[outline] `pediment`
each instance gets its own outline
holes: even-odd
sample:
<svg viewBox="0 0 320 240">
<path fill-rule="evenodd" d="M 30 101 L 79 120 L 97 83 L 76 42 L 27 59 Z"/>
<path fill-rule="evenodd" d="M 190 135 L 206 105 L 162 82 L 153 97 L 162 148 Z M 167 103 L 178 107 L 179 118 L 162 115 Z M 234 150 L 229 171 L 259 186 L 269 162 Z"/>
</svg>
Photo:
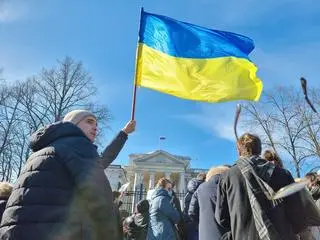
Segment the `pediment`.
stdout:
<svg viewBox="0 0 320 240">
<path fill-rule="evenodd" d="M 144 165 L 142 164 L 151 165 L 163 165 L 182 166 L 186 166 L 188 162 L 190 161 L 179 158 L 175 157 L 175 156 L 163 151 L 156 151 L 150 154 L 145 154 L 145 155 L 135 159 L 132 161 L 137 165 Z"/>
</svg>

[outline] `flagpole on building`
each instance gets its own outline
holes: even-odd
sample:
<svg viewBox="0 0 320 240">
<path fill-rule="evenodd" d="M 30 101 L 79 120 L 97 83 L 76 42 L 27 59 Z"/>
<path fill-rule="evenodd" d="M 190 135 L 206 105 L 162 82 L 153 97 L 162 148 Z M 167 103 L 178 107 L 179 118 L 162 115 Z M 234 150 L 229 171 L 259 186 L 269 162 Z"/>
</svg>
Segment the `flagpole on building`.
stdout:
<svg viewBox="0 0 320 240">
<path fill-rule="evenodd" d="M 138 62 L 140 59 L 141 52 L 141 48 L 139 42 L 138 43 L 138 44 L 136 56 L 135 70 L 135 74 L 133 90 L 132 107 L 131 116 L 131 120 L 134 120 L 135 118 L 135 110 L 136 100 L 137 84 L 137 80 L 139 75 Z M 139 37 L 140 35 L 141 25 L 142 15 L 144 10 L 142 6 L 140 15 L 139 32 Z"/>
<path fill-rule="evenodd" d="M 161 141 L 166 139 L 166 137 L 162 136 L 160 136 L 158 140 L 158 149 L 161 150 L 160 145 L 160 143 Z"/>
</svg>

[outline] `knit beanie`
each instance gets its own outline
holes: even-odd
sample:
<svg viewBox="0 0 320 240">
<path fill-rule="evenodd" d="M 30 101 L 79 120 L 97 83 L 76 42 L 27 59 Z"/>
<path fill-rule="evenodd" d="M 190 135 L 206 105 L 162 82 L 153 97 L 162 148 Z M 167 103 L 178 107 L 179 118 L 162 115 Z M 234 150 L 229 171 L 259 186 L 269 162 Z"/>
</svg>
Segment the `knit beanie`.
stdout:
<svg viewBox="0 0 320 240">
<path fill-rule="evenodd" d="M 93 113 L 89 112 L 91 111 L 83 110 L 74 110 L 66 114 L 63 120 L 63 122 L 71 122 L 76 125 L 82 120 L 87 117 L 90 116 L 96 119 L 96 118 Z"/>
</svg>

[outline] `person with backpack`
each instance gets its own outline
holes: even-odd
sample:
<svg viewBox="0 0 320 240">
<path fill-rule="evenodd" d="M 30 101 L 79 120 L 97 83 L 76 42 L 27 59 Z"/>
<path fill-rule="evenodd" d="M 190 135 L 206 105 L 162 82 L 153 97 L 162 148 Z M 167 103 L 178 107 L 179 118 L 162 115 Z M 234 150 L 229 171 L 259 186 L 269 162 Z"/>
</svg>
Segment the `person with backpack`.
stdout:
<svg viewBox="0 0 320 240">
<path fill-rule="evenodd" d="M 227 231 L 222 237 L 222 239 L 244 240 L 254 240 L 258 239 L 265 240 L 278 240 L 282 239 L 289 240 L 296 240 L 296 234 L 305 228 L 303 216 L 303 205 L 299 194 L 297 193 L 282 199 L 271 201 L 271 196 L 281 188 L 294 182 L 294 180 L 289 171 L 279 167 L 272 163 L 260 158 L 261 150 L 261 142 L 258 136 L 248 133 L 246 133 L 237 140 L 237 146 L 239 158 L 234 166 L 221 175 L 217 191 L 217 196 L 215 216 L 217 223 Z"/>
<path fill-rule="evenodd" d="M 124 235 L 126 240 L 146 240 L 148 228 L 149 212 L 149 201 L 147 200 L 142 200 L 138 202 L 136 207 L 136 211 L 133 215 L 126 218 L 123 223 Z"/>
</svg>

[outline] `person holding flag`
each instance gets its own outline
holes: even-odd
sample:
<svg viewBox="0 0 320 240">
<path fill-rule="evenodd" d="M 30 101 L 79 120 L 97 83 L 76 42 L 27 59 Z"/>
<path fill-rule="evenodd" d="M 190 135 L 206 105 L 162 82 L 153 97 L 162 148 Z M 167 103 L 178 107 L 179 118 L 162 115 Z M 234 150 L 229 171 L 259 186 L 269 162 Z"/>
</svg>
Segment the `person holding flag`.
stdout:
<svg viewBox="0 0 320 240">
<path fill-rule="evenodd" d="M 134 131 L 136 124 L 134 120 L 129 121 L 110 144 L 106 148 L 101 156 L 97 153 L 97 148 L 94 143 L 97 132 L 97 120 L 94 114 L 85 110 L 75 110 L 68 113 L 61 122 L 56 122 L 41 128 L 30 136 L 30 147 L 33 152 L 26 162 L 14 186 L 2 218 L 0 230 L 0 239 L 28 240 L 41 239 L 101 239 L 120 240 L 119 229 L 116 219 L 116 213 L 113 202 L 112 190 L 104 171 L 117 156 L 126 142 L 128 135 Z"/>
</svg>

